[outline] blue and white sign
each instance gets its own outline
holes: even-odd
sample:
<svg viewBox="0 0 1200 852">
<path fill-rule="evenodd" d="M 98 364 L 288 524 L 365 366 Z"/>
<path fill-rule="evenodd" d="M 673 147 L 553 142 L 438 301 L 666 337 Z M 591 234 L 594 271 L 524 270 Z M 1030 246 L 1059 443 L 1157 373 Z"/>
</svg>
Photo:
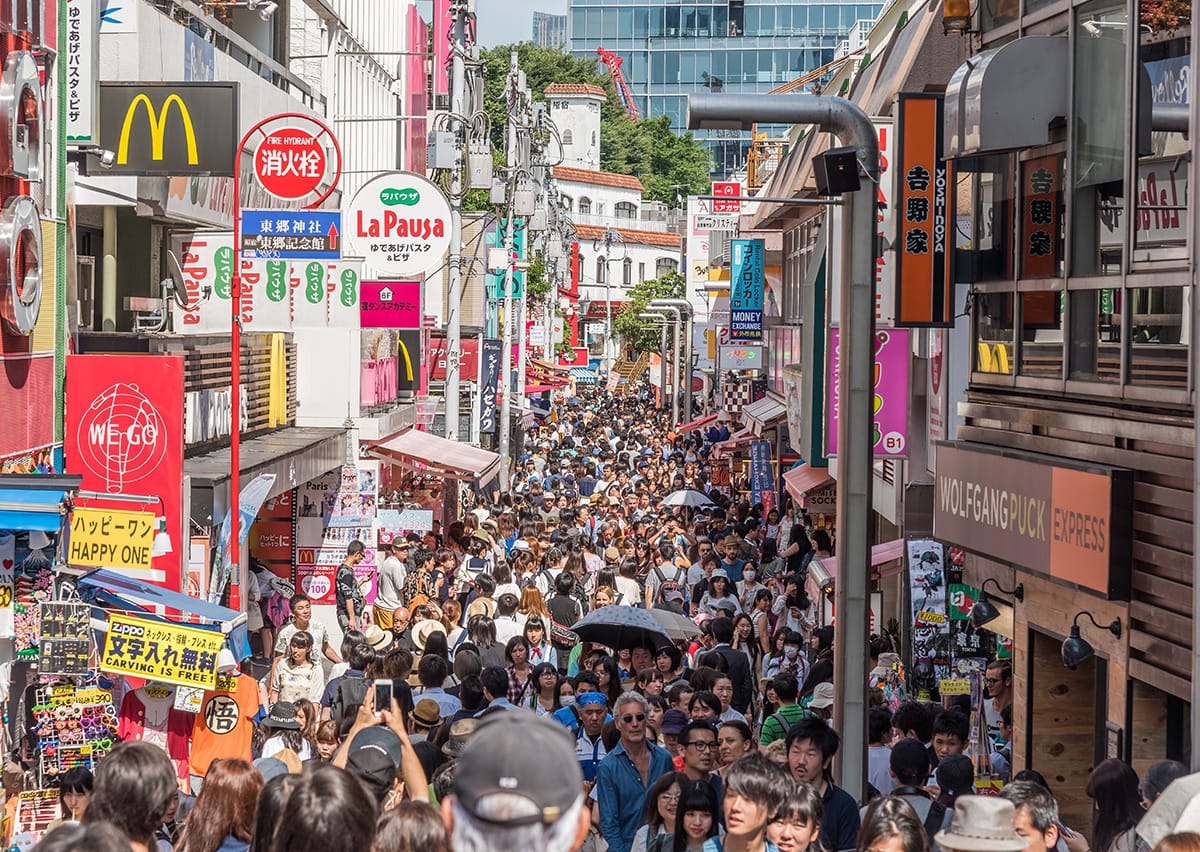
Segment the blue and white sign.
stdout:
<svg viewBox="0 0 1200 852">
<path fill-rule="evenodd" d="M 341 256 L 341 242 L 342 224 L 341 212 L 336 210 L 278 210 L 241 210 L 241 253 L 243 259 L 286 260 L 338 260 Z"/>
<path fill-rule="evenodd" d="M 771 447 L 768 441 L 755 441 L 750 443 L 749 452 L 749 469 L 751 489 L 751 505 L 762 503 L 765 512 L 773 508 L 775 499 L 771 460 Z"/>
<path fill-rule="evenodd" d="M 762 240 L 732 240 L 732 253 L 730 311 L 730 340 L 763 341 L 764 269 L 764 244 Z"/>
</svg>

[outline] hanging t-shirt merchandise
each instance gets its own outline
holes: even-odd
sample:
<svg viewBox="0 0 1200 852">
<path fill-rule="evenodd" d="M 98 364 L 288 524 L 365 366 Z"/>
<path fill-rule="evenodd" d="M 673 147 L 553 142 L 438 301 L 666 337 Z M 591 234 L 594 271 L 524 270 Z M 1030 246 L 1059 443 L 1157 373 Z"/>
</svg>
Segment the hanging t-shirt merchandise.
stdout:
<svg viewBox="0 0 1200 852">
<path fill-rule="evenodd" d="M 236 757 L 249 760 L 251 756 L 251 744 L 254 727 L 253 721 L 260 711 L 260 696 L 257 681 L 241 674 L 230 677 L 218 677 L 217 689 L 205 691 L 200 711 L 196 716 L 192 742 L 191 773 L 197 776 L 205 775 L 214 759 Z"/>
</svg>

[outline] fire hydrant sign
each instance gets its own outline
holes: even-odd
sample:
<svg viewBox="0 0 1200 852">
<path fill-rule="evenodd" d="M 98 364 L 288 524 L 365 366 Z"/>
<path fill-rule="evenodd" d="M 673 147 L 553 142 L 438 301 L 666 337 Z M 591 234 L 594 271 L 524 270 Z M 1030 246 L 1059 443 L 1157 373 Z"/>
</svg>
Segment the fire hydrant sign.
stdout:
<svg viewBox="0 0 1200 852">
<path fill-rule="evenodd" d="M 318 189 L 326 174 L 327 160 L 325 150 L 319 139 L 302 129 L 290 127 L 267 136 L 258 144 L 254 159 L 256 177 L 263 188 L 271 195 L 281 200 L 292 201 L 303 199 Z"/>
<path fill-rule="evenodd" d="M 149 570 L 152 563 L 152 548 L 155 531 L 155 517 L 153 513 L 84 507 L 76 507 L 72 514 L 68 554 L 68 564 L 80 566 L 133 568 Z"/>
<path fill-rule="evenodd" d="M 224 635 L 219 632 L 157 622 L 111 613 L 100 665 L 101 670 L 172 684 L 210 689 L 215 688 L 217 677 L 217 656 L 224 643 Z"/>
<path fill-rule="evenodd" d="M 368 267 L 381 274 L 403 277 L 429 272 L 442 265 L 450 245 L 450 205 L 435 184 L 416 174 L 405 172 L 389 172 L 372 179 L 360 188 L 344 213 L 344 224 L 353 254 L 363 257 Z"/>
</svg>

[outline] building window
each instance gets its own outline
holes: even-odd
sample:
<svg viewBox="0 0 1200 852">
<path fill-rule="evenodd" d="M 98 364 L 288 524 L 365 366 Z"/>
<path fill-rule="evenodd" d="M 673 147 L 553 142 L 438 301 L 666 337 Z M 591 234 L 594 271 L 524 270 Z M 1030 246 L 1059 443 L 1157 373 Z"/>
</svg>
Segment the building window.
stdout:
<svg viewBox="0 0 1200 852">
<path fill-rule="evenodd" d="M 632 286 L 632 276 L 633 260 L 627 257 L 623 260 L 622 279 L 623 286 L 627 288 Z"/>
<path fill-rule="evenodd" d="M 614 213 L 617 218 L 630 219 L 637 219 L 637 205 L 630 202 L 617 202 L 614 206 Z"/>
<path fill-rule="evenodd" d="M 1014 298 L 1012 293 L 996 292 L 977 293 L 975 304 L 975 371 L 985 373 L 1012 374 L 1013 333 L 1014 329 L 1013 318 Z"/>
<path fill-rule="evenodd" d="M 572 130 L 568 128 L 562 132 L 562 142 L 564 146 L 571 145 L 573 144 L 573 135 Z"/>
<path fill-rule="evenodd" d="M 590 215 L 592 206 L 590 199 L 583 195 L 578 202 L 578 213 L 585 215 Z"/>
<path fill-rule="evenodd" d="M 1128 303 L 1131 311 L 1130 326 L 1128 382 L 1133 385 L 1163 386 L 1186 389 L 1188 385 L 1188 326 L 1190 311 L 1190 288 L 1176 287 L 1147 288 L 1128 289 Z M 1100 291 L 1110 294 L 1114 291 Z"/>
<path fill-rule="evenodd" d="M 678 267 L 678 261 L 673 258 L 663 257 L 656 260 L 656 277 L 661 277 L 667 273 L 677 271 Z"/>
<path fill-rule="evenodd" d="M 1023 375 L 1057 379 L 1062 378 L 1063 346 L 1063 316 L 1064 294 L 1060 291 L 1020 292 L 1021 326 L 1021 336 L 1018 372 Z"/>
<path fill-rule="evenodd" d="M 1069 378 L 1079 380 L 1113 383 L 1121 382 L 1121 328 L 1119 312 L 1120 293 L 1110 290 L 1090 289 L 1073 291 L 1069 294 L 1070 318 L 1070 334 L 1068 354 Z"/>
<path fill-rule="evenodd" d="M 572 210 L 573 201 L 571 197 L 564 195 L 560 195 L 560 202 L 562 209 L 568 211 Z"/>
<path fill-rule="evenodd" d="M 596 271 L 595 278 L 597 284 L 606 284 L 606 259 L 602 256 L 596 258 Z"/>
</svg>

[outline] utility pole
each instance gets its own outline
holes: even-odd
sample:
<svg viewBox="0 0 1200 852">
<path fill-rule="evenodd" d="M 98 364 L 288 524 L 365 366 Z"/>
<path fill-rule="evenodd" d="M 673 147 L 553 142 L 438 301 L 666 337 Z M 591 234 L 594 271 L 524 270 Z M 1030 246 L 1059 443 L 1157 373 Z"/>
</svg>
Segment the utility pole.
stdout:
<svg viewBox="0 0 1200 852">
<path fill-rule="evenodd" d="M 514 245 L 514 218 L 511 207 L 512 197 L 511 193 L 517 155 L 517 109 L 519 101 L 518 80 L 518 54 L 514 50 L 510 55 L 510 68 L 506 86 L 509 107 L 506 134 L 506 163 L 509 186 L 504 221 L 504 244 L 506 255 L 504 294 L 504 308 L 502 320 L 502 370 L 501 385 L 503 390 L 499 426 L 500 430 L 499 451 L 501 467 L 501 488 L 509 488 L 511 467 L 510 450 L 512 384 L 512 345 L 514 262 L 512 256 Z"/>
<path fill-rule="evenodd" d="M 455 139 L 454 166 L 450 176 L 451 234 L 448 269 L 446 371 L 445 388 L 445 436 L 455 441 L 459 438 L 460 375 L 462 276 L 462 227 L 463 161 L 466 144 L 466 126 L 463 121 L 465 88 L 465 63 L 467 24 L 473 0 L 453 0 L 453 34 L 451 78 L 451 126 Z"/>
</svg>

